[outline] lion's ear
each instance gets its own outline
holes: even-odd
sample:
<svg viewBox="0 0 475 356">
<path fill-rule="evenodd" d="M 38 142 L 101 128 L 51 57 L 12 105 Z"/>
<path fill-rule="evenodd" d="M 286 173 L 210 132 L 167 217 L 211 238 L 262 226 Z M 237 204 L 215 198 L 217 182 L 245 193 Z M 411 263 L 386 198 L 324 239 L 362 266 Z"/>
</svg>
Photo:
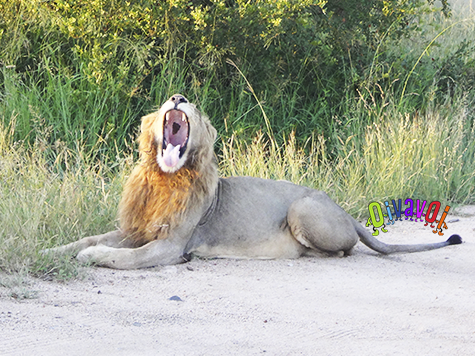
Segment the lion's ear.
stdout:
<svg viewBox="0 0 475 356">
<path fill-rule="evenodd" d="M 153 149 L 153 145 L 154 137 L 151 128 L 152 124 L 153 124 L 157 114 L 153 113 L 142 118 L 141 127 L 141 133 L 139 137 L 139 148 L 140 152 L 151 152 Z"/>
<path fill-rule="evenodd" d="M 148 130 L 150 129 L 150 127 L 153 123 L 157 115 L 157 113 L 152 113 L 143 117 L 142 116 L 141 127 L 141 132 L 143 133 Z"/>
<path fill-rule="evenodd" d="M 217 131 L 211 123 L 211 122 L 208 116 L 205 115 L 200 113 L 201 120 L 206 128 L 206 129 L 211 137 L 213 143 L 214 142 L 215 142 L 217 135 Z"/>
<path fill-rule="evenodd" d="M 213 143 L 216 139 L 217 135 L 217 130 L 209 123 L 208 125 L 207 123 L 207 128 L 209 133 L 210 133 Z"/>
</svg>

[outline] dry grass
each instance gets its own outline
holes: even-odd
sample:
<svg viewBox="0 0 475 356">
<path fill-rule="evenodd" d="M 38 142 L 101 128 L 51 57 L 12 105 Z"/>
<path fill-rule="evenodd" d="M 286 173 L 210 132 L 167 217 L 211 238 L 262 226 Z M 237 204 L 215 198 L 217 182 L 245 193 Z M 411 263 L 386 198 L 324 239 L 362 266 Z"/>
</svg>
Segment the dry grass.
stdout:
<svg viewBox="0 0 475 356">
<path fill-rule="evenodd" d="M 31 148 L 26 149 L 24 145 L 12 141 L 14 133 L 7 128 L 0 126 L 0 211 L 0 270 L 7 272 L 17 272 L 26 271 L 38 276 L 52 276 L 56 278 L 66 278 L 77 274 L 77 265 L 70 262 L 68 256 L 62 260 L 39 256 L 38 251 L 43 248 L 69 242 L 94 232 L 104 231 L 114 227 L 117 205 L 124 176 L 128 171 L 131 157 L 122 158 L 116 163 L 107 165 L 88 161 L 80 146 L 74 152 L 58 142 L 54 148 L 46 146 L 43 140 L 37 140 Z M 119 173 L 114 176 L 113 171 Z M 47 133 L 38 136 L 44 137 Z"/>
</svg>

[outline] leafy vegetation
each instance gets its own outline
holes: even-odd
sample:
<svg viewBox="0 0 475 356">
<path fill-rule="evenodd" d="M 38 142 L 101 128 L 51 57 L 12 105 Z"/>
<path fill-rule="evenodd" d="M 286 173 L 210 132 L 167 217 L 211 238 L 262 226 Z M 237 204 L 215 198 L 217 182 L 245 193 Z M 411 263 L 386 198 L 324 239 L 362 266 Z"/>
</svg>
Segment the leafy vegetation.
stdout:
<svg viewBox="0 0 475 356">
<path fill-rule="evenodd" d="M 422 68 L 426 73 L 411 75 L 408 89 L 404 78 L 420 53 L 390 51 L 399 39 L 418 37 L 428 23 L 441 23 L 450 12 L 445 1 L 440 9 L 426 2 L 414 0 L 399 3 L 374 0 L 357 1 L 349 0 L 335 2 L 290 0 L 246 2 L 221 0 L 192 2 L 181 0 L 163 2 L 100 0 L 81 2 L 68 0 L 46 1 L 12 1 L 0 0 L 0 59 L 3 64 L 0 82 L 3 89 L 2 112 L 7 123 L 15 112 L 22 110 L 16 121 L 16 139 L 35 140 L 35 116 L 41 116 L 45 125 L 52 127 L 52 142 L 58 139 L 74 145 L 75 140 L 86 141 L 86 149 L 96 152 L 97 141 L 117 142 L 122 147 L 141 117 L 173 92 L 192 94 L 214 121 L 220 132 L 224 134 L 229 123 L 236 130 L 250 134 L 261 127 L 262 121 L 255 102 L 237 69 L 245 73 L 265 107 L 275 132 L 282 133 L 296 130 L 303 141 L 316 130 L 323 131 L 328 137 L 333 130 L 333 118 L 344 114 L 354 97 L 369 90 L 375 94 L 378 85 L 385 89 L 390 85 L 393 92 L 417 93 L 422 96 L 430 87 L 437 87 L 437 96 L 431 100 L 441 99 L 450 87 L 446 85 L 448 71 L 453 72 L 451 55 L 461 58 L 455 71 L 466 67 L 467 53 L 473 52 L 473 43 L 465 41 L 445 56 L 439 68 L 429 65 Z M 422 104 L 412 98 L 406 103 L 411 111 Z M 244 105 L 247 115 L 238 115 L 237 111 Z M 226 64 L 228 59 L 232 60 L 237 66 Z M 434 85 L 434 77 L 441 82 Z M 473 61 L 468 69 L 473 72 Z"/>
<path fill-rule="evenodd" d="M 325 190 L 349 212 L 361 216 L 369 201 L 409 196 L 463 203 L 475 202 L 475 130 L 474 126 L 475 78 L 475 28 L 474 13 L 451 11 L 447 4 L 413 0 L 398 2 L 373 0 L 311 1 L 282 0 L 274 1 L 206 0 L 192 2 L 180 0 L 158 2 L 109 0 L 76 1 L 0 0 L 0 219 L 0 269 L 62 279 L 77 276 L 79 267 L 70 260 L 39 256 L 38 250 L 113 228 L 122 185 L 134 161 L 134 141 L 141 116 L 148 113 L 174 93 L 181 92 L 208 114 L 220 134 L 217 151 L 222 175 L 241 174 L 289 180 Z"/>
</svg>

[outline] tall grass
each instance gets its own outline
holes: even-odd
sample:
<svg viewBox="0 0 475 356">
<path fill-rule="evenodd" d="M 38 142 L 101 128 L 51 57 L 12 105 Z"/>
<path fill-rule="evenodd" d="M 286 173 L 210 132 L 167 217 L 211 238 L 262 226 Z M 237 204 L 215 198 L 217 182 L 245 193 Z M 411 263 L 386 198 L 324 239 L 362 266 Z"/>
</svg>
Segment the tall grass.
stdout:
<svg viewBox="0 0 475 356">
<path fill-rule="evenodd" d="M 43 257 L 38 254 L 39 249 L 69 242 L 98 231 L 104 231 L 115 228 L 116 222 L 116 211 L 124 176 L 128 170 L 133 157 L 119 154 L 116 161 L 107 164 L 91 162 L 84 154 L 84 147 L 78 146 L 74 151 L 59 142 L 54 150 L 45 144 L 48 133 L 43 132 L 28 150 L 21 144 L 12 140 L 14 136 L 13 125 L 9 127 L 0 126 L 0 270 L 8 272 L 20 272 L 25 270 L 35 275 L 62 278 L 70 277 L 77 274 L 77 265 L 68 259 L 48 256 Z M 110 171 L 115 165 L 114 174 Z"/>
<path fill-rule="evenodd" d="M 132 113 L 136 110 L 130 98 L 123 98 L 122 94 L 113 83 L 99 87 L 91 85 L 85 76 L 80 74 L 70 75 L 53 68 L 49 60 L 45 60 L 41 67 L 34 73 L 27 77 L 21 76 L 12 69 L 3 68 L 4 89 L 0 104 L 3 120 L 6 125 L 15 124 L 14 134 L 17 139 L 26 138 L 30 143 L 34 141 L 43 128 L 47 127 L 51 130 L 49 140 L 53 142 L 60 140 L 72 146 L 77 142 L 81 142 L 88 154 L 97 153 L 97 145 L 102 141 L 122 143 L 130 135 L 129 128 L 134 120 L 139 119 Z M 10 118 L 16 119 L 10 123 Z"/>
<path fill-rule="evenodd" d="M 363 134 L 348 137 L 341 145 L 335 156 L 330 160 L 323 135 L 317 136 L 307 142 L 307 150 L 298 146 L 293 133 L 288 137 L 281 150 L 273 150 L 266 135 L 261 133 L 249 144 L 233 136 L 223 144 L 223 153 L 219 163 L 222 175 L 250 175 L 266 178 L 287 180 L 325 191 L 346 210 L 355 215 L 362 215 L 371 201 L 380 201 L 409 197 L 456 202 L 462 204 L 475 202 L 475 128 L 467 115 L 468 111 L 461 100 L 448 108 L 440 107 L 434 108 L 422 116 L 405 114 L 401 114 L 396 107 L 386 109 L 383 115 L 377 118 L 375 123 L 363 127 Z M 355 122 L 352 124 L 358 126 L 363 123 Z"/>
</svg>

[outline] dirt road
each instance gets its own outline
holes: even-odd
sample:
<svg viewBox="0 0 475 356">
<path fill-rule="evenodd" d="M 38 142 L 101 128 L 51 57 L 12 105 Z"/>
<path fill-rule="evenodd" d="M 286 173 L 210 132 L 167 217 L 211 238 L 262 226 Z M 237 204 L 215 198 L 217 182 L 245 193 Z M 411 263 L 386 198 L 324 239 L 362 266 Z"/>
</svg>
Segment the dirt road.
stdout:
<svg viewBox="0 0 475 356">
<path fill-rule="evenodd" d="M 448 229 L 443 237 L 437 236 L 421 223 L 399 222 L 380 238 L 387 242 L 411 243 L 437 241 L 457 232 L 464 238 L 464 244 L 429 252 L 381 257 L 360 243 L 352 256 L 346 258 L 324 257 L 274 261 L 197 260 L 178 266 L 129 271 L 89 268 L 85 279 L 64 284 L 33 280 L 28 288 L 37 291 L 37 298 L 19 301 L 9 296 L 6 290 L 0 291 L 0 355 L 284 355 L 475 355 L 475 207 L 467 207 L 460 216 L 448 216 Z"/>
</svg>

